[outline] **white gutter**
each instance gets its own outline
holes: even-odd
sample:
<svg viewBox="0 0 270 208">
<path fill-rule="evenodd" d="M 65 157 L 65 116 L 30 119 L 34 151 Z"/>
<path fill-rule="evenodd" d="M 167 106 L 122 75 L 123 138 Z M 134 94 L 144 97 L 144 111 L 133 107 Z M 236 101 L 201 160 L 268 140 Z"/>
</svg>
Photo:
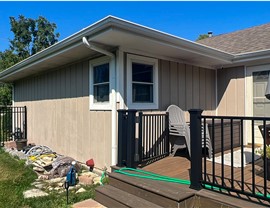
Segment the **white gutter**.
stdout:
<svg viewBox="0 0 270 208">
<path fill-rule="evenodd" d="M 240 54 L 236 54 L 234 58 L 232 63 L 241 63 L 251 61 L 255 61 L 263 59 L 269 59 L 270 57 L 270 50 L 268 49 L 266 50 L 262 50 L 253 52 L 249 52 Z"/>
<path fill-rule="evenodd" d="M 83 36 L 82 41 L 86 47 L 92 50 L 96 51 L 112 58 L 112 68 L 113 72 L 112 81 L 112 89 L 111 93 L 112 93 L 111 99 L 112 107 L 112 117 L 111 115 L 112 128 L 111 132 L 112 136 L 112 148 L 111 157 L 112 155 L 111 161 L 111 165 L 116 165 L 117 163 L 117 154 L 118 154 L 116 129 L 117 127 L 116 123 L 117 113 L 116 97 L 117 95 L 115 91 L 116 87 L 116 58 L 114 54 L 99 47 L 89 43 L 87 39 L 84 37 Z"/>
</svg>

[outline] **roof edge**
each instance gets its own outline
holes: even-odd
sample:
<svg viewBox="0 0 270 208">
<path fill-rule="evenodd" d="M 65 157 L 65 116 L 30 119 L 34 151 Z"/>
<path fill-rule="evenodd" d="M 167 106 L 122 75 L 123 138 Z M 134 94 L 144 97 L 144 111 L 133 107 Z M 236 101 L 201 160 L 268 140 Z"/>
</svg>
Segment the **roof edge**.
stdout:
<svg viewBox="0 0 270 208">
<path fill-rule="evenodd" d="M 45 57 L 57 55 L 60 50 L 70 48 L 75 44 L 79 42 L 83 36 L 90 36 L 98 33 L 106 28 L 114 26 L 123 29 L 131 31 L 136 31 L 138 34 L 146 36 L 157 39 L 157 40 L 166 41 L 174 44 L 181 45 L 181 47 L 186 48 L 191 52 L 227 62 L 230 63 L 234 57 L 232 54 L 222 51 L 188 40 L 148 27 L 135 23 L 114 16 L 110 15 L 104 18 L 73 34 L 49 47 L 27 58 L 5 70 L 0 73 L 0 79 L 6 78 L 10 75 L 16 73 L 16 71 L 23 68 L 25 70 L 27 66 L 39 63 L 40 60 L 45 58 Z"/>
</svg>

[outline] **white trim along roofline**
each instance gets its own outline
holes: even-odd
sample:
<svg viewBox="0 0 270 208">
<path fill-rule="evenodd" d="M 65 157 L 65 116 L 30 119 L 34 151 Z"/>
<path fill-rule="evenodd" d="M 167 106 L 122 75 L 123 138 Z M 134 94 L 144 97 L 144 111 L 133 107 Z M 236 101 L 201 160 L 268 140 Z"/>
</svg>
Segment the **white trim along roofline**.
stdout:
<svg viewBox="0 0 270 208">
<path fill-rule="evenodd" d="M 223 60 L 230 63 L 233 58 L 233 55 L 228 53 L 211 48 L 179 37 L 175 36 L 147 27 L 134 23 L 112 16 L 108 16 L 95 23 L 62 40 L 51 46 L 39 52 L 16 64 L 0 73 L 0 79 L 8 78 L 10 76 L 14 74 L 19 70 L 27 70 L 28 66 L 32 66 L 46 60 L 47 57 L 51 57 L 56 56 L 63 50 L 68 50 L 74 47 L 74 45 L 78 45 L 82 44 L 81 40 L 85 35 L 89 38 L 103 31 L 108 28 L 113 27 L 139 34 L 139 35 L 154 38 L 157 40 L 180 46 L 187 50 L 196 54 L 203 54 L 206 56 L 211 57 L 215 59 Z"/>
<path fill-rule="evenodd" d="M 89 39 L 97 35 L 107 29 L 113 28 L 117 28 L 121 30 L 132 32 L 144 37 L 150 38 L 156 41 L 159 41 L 172 47 L 174 46 L 198 55 L 201 55 L 225 62 L 229 65 L 237 63 L 243 63 L 247 61 L 261 59 L 266 57 L 270 57 L 270 50 L 260 51 L 243 54 L 234 55 L 223 51 L 219 50 L 185 39 L 141 25 L 122 19 L 112 16 L 108 16 L 68 37 L 49 47 L 44 50 L 37 53 L 7 69 L 0 73 L 0 80 L 3 80 L 17 73 L 18 72 L 27 70 L 28 67 L 33 66 L 48 59 L 58 55 L 65 51 L 69 50 L 84 43 L 80 40 L 85 36 Z"/>
</svg>

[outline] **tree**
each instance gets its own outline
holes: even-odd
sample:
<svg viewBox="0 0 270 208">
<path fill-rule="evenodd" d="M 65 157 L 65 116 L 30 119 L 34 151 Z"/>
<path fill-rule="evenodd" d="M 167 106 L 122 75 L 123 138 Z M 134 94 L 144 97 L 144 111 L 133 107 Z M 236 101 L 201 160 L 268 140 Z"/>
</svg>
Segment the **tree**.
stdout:
<svg viewBox="0 0 270 208">
<path fill-rule="evenodd" d="M 57 27 L 55 23 L 51 23 L 44 17 L 40 16 L 35 20 L 30 18 L 26 18 L 22 15 L 20 15 L 17 21 L 14 17 L 10 17 L 11 30 L 14 34 L 14 39 L 10 41 L 10 46 L 11 50 L 15 52 L 19 57 L 24 59 L 52 45 L 57 42 L 59 37 L 59 33 L 55 33 L 55 30 Z"/>
<path fill-rule="evenodd" d="M 198 38 L 195 40 L 197 41 L 208 38 L 210 36 L 207 34 L 200 34 Z"/>
<path fill-rule="evenodd" d="M 10 67 L 36 53 L 52 45 L 57 42 L 60 35 L 54 31 L 57 27 L 55 23 L 51 23 L 45 18 L 41 16 L 37 19 L 27 18 L 20 14 L 17 20 L 15 17 L 10 17 L 10 21 L 11 29 L 14 35 L 13 39 L 9 41 L 10 45 L 9 49 L 5 50 L 4 52 L 0 52 L 0 72 Z M 11 84 L 0 84 L 0 105 L 11 105 L 12 95 L 12 88 Z"/>
<path fill-rule="evenodd" d="M 44 49 L 52 45 L 57 42 L 60 35 L 57 33 L 55 34 L 54 32 L 57 27 L 55 23 L 51 23 L 46 19 L 45 18 L 40 16 L 36 21 L 36 29 L 34 32 L 33 37 L 34 37 L 33 41 L 32 54 L 36 54 L 35 53 Z"/>
</svg>

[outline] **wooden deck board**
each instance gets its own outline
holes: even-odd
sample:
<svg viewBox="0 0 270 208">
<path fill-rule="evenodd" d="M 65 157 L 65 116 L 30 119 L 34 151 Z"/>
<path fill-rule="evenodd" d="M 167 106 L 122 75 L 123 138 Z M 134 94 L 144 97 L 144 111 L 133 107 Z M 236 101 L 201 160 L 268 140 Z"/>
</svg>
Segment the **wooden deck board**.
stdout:
<svg viewBox="0 0 270 208">
<path fill-rule="evenodd" d="M 143 168 L 144 170 L 171 177 L 183 179 L 190 180 L 190 172 L 189 174 L 190 166 L 190 160 L 186 157 L 182 156 L 178 156 L 172 157 L 170 156 L 149 165 Z M 255 193 L 259 192 L 263 193 L 264 183 L 262 163 L 261 158 L 255 162 Z M 252 166 L 253 165 L 249 164 L 243 169 L 244 173 L 244 190 L 248 192 L 252 192 Z M 242 186 L 241 179 L 241 168 L 233 168 L 234 177 L 233 180 L 234 187 L 241 190 Z M 231 167 L 224 164 L 224 182 L 225 186 L 230 187 L 232 186 L 231 173 Z M 222 171 L 221 164 L 215 163 L 215 183 L 221 185 L 222 183 L 221 177 L 222 175 Z M 212 173 L 212 162 L 207 160 L 206 163 L 206 178 L 208 182 L 212 182 L 213 178 Z M 270 194 L 270 181 L 267 181 L 267 193 Z M 252 198 L 256 203 L 261 203 L 261 200 Z M 245 198 L 250 200 L 250 197 L 245 196 L 241 194 L 241 198 Z M 230 195 L 237 195 L 236 193 L 230 192 Z M 270 203 L 264 201 L 262 202 L 270 205 Z M 205 161 L 202 161 L 203 166 Z M 203 173 L 202 177 L 205 177 Z M 204 173 L 204 166 L 203 169 Z"/>
</svg>

